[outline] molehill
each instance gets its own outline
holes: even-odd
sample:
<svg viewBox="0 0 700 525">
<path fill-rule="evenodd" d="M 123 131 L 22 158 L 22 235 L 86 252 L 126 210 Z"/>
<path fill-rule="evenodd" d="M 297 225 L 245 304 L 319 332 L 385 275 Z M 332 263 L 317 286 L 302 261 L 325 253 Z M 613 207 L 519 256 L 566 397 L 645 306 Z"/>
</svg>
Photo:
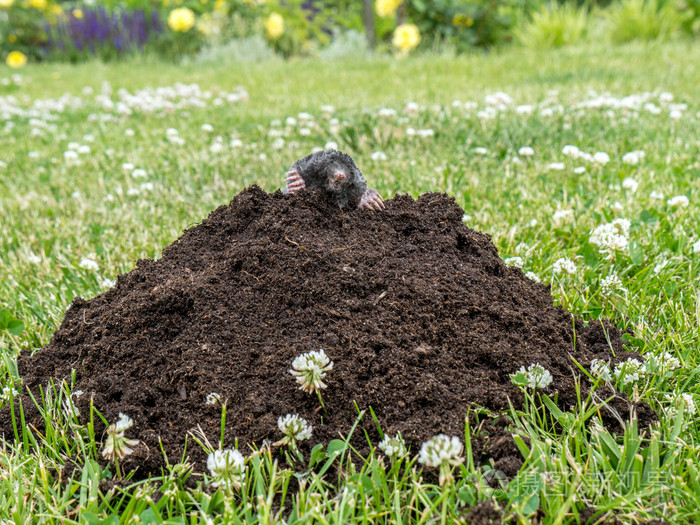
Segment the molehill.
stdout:
<svg viewBox="0 0 700 525">
<path fill-rule="evenodd" d="M 546 389 L 565 409 L 576 403 L 573 359 L 586 366 L 594 357 L 615 363 L 637 354 L 623 350 L 620 333 L 608 323 L 585 324 L 554 304 L 547 286 L 530 281 L 519 269 L 505 267 L 489 237 L 462 224 L 463 210 L 448 195 L 429 193 L 416 199 L 402 195 L 385 201 L 386 211 L 339 210 L 319 194 L 304 190 L 295 195 L 269 194 L 253 185 L 216 210 L 165 249 L 160 260 L 138 260 L 135 270 L 120 276 L 112 289 L 90 300 L 75 298 L 49 345 L 32 355 L 23 352 L 18 361 L 28 425 L 44 426 L 25 390 L 35 394 L 53 378 L 60 382 L 76 370 L 80 419 L 86 421 L 89 401 L 112 423 L 121 411 L 135 421 L 127 436 L 143 442 L 121 465 L 144 475 L 157 472 L 164 463 L 158 439 L 172 464 L 180 459 L 188 432 L 200 426 L 214 446 L 219 443 L 221 407 L 206 404 L 207 395 L 214 392 L 227 401 L 225 447 L 232 447 L 236 438 L 241 450 L 281 438 L 276 418 L 295 412 L 313 424 L 313 435 L 301 450 L 346 435 L 357 418 L 357 409 L 372 408 L 385 433 L 401 432 L 415 453 L 423 441 L 440 432 L 464 437 L 464 417 L 472 405 L 500 411 L 524 401 L 508 376 L 522 367 L 538 362 L 551 372 L 555 381 Z M 317 397 L 299 390 L 289 370 L 294 356 L 322 348 L 334 362 L 323 397 L 327 412 L 320 411 Z M 520 457 L 502 424 L 496 423 L 477 448 L 481 461 L 492 457 L 506 474 L 518 469 Z M 362 429 L 377 443 L 380 436 L 368 415 L 353 438 L 358 448 L 368 449 Z M 205 453 L 189 438 L 187 453 L 199 472 L 205 470 Z M 7 409 L 0 414 L 0 426 L 7 438 L 13 434 Z M 629 402 L 619 393 L 613 403 L 623 416 L 629 413 Z M 646 405 L 637 407 L 641 425 L 653 415 Z M 107 437 L 98 420 L 97 437 Z M 614 425 L 616 420 L 603 409 L 602 414 Z"/>
</svg>

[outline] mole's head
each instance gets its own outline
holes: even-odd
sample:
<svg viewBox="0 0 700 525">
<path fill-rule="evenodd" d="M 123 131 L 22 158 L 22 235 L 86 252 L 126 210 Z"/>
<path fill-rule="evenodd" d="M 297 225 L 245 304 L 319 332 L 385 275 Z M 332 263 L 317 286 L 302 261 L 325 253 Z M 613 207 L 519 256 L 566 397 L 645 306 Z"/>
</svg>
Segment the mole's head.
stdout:
<svg viewBox="0 0 700 525">
<path fill-rule="evenodd" d="M 362 178 L 362 174 L 352 158 L 348 155 L 332 150 L 323 151 L 324 155 L 322 173 L 325 180 L 324 186 L 331 192 L 335 193 L 339 193 L 343 192 L 345 188 L 355 183 L 358 179 Z"/>
</svg>

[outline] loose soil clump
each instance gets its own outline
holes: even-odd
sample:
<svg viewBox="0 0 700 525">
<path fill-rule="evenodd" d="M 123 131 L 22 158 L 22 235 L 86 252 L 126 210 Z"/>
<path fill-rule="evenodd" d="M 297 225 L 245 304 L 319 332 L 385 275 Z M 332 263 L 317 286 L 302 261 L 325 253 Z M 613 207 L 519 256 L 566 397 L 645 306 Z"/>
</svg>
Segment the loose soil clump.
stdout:
<svg viewBox="0 0 700 525">
<path fill-rule="evenodd" d="M 187 434 L 200 426 L 213 445 L 219 445 L 221 407 L 206 404 L 207 395 L 217 392 L 227 403 L 225 446 L 232 447 L 236 438 L 242 451 L 281 438 L 276 419 L 291 412 L 311 422 L 314 434 L 301 450 L 348 434 L 360 409 L 372 408 L 385 433 L 401 432 L 415 454 L 423 441 L 440 432 L 464 437 L 464 418 L 469 408 L 478 405 L 494 411 L 507 410 L 509 398 L 517 407 L 524 401 L 508 375 L 537 362 L 550 371 L 555 381 L 546 389 L 565 409 L 576 403 L 573 359 L 585 366 L 595 357 L 616 363 L 636 354 L 623 350 L 620 332 L 608 323 L 585 324 L 554 304 L 549 289 L 503 263 L 489 237 L 462 224 L 463 210 L 447 195 L 430 193 L 416 199 L 403 195 L 387 200 L 385 212 L 341 211 L 319 194 L 304 190 L 295 195 L 269 194 L 253 185 L 163 250 L 160 260 L 139 260 L 134 270 L 119 277 L 114 288 L 90 300 L 75 299 L 49 345 L 32 355 L 21 354 L 18 365 L 24 389 L 37 394 L 51 379 L 63 381 L 75 370 L 81 420 L 88 418 L 90 401 L 112 423 L 124 412 L 135 422 L 127 434 L 145 445 L 121 463 L 125 469 L 138 467 L 141 476 L 158 472 L 164 463 L 159 440 L 171 464 L 181 458 Z M 317 397 L 301 391 L 289 371 L 294 356 L 322 348 L 335 364 L 322 395 L 327 411 L 320 410 Z M 512 476 L 521 459 L 504 425 L 495 424 L 480 453 L 502 462 Z M 362 430 L 376 443 L 380 438 L 371 417 L 365 416 L 352 440 L 362 450 L 368 449 Z M 205 470 L 206 454 L 190 438 L 187 453 L 200 471 Z M 29 424 L 41 428 L 43 423 L 25 392 L 23 401 Z M 629 403 L 619 394 L 614 404 L 623 417 L 629 414 Z M 637 406 L 641 426 L 654 415 L 646 406 Z M 0 429 L 12 436 L 7 409 L 0 416 Z M 97 439 L 105 439 L 104 428 L 97 428 Z"/>
</svg>

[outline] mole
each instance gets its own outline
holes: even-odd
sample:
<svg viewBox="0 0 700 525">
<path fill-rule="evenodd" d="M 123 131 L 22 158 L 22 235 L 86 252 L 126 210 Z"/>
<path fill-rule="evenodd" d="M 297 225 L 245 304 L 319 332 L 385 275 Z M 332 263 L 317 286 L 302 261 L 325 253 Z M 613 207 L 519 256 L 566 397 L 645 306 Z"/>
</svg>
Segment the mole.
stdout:
<svg viewBox="0 0 700 525">
<path fill-rule="evenodd" d="M 368 189 L 364 175 L 356 165 L 352 157 L 344 153 L 331 149 L 313 153 L 294 162 L 287 173 L 285 193 L 293 193 L 305 187 L 314 190 L 319 189 L 328 195 L 334 204 L 340 208 L 366 208 L 378 210 L 384 209 L 384 204 L 381 195 L 374 189 Z"/>
</svg>

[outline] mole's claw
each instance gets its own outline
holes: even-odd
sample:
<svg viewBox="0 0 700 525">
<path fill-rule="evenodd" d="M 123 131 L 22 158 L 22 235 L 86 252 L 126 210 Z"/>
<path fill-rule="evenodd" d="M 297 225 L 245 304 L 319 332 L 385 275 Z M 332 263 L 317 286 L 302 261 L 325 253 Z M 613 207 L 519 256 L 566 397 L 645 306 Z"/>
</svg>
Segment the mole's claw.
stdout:
<svg viewBox="0 0 700 525">
<path fill-rule="evenodd" d="M 385 208 L 382 197 L 376 190 L 372 189 L 368 189 L 363 195 L 357 208 L 368 208 L 380 211 Z"/>
<path fill-rule="evenodd" d="M 293 193 L 305 187 L 305 182 L 303 178 L 299 175 L 297 171 L 291 171 L 287 173 L 287 178 L 285 179 L 286 185 L 286 189 L 288 193 Z"/>
</svg>

